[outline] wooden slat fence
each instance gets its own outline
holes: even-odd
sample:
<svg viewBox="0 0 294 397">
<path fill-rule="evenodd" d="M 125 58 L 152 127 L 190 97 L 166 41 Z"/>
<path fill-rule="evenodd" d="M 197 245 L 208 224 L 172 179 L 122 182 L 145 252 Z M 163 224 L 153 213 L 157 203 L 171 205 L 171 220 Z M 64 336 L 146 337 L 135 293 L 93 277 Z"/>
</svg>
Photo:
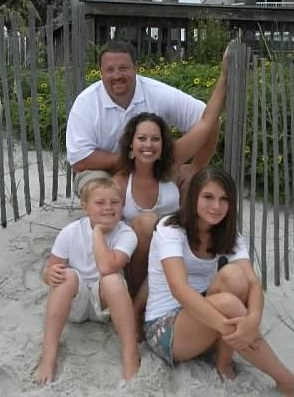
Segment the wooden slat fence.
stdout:
<svg viewBox="0 0 294 397">
<path fill-rule="evenodd" d="M 281 280 L 290 278 L 293 273 L 293 250 L 294 144 L 294 76 L 293 63 L 268 62 L 255 56 L 244 44 L 237 43 L 233 45 L 229 69 L 228 90 L 223 140 L 224 146 L 223 166 L 232 173 L 239 189 L 239 229 L 249 240 L 251 258 L 260 266 L 261 278 L 265 289 L 268 283 L 280 284 Z M 5 56 L 0 55 L 0 173 L 1 225 L 5 228 L 11 217 L 16 221 L 24 213 L 32 212 L 32 186 L 37 184 L 32 178 L 30 163 L 33 154 L 36 166 L 39 190 L 38 203 L 42 207 L 50 194 L 51 201 L 57 200 L 59 194 L 70 198 L 72 174 L 60 145 L 65 133 L 65 122 L 74 98 L 85 86 L 85 75 L 86 54 L 85 35 L 86 27 L 83 6 L 71 10 L 65 1 L 63 10 L 62 53 L 62 67 L 57 63 L 55 50 L 52 7 L 48 7 L 45 35 L 36 30 L 34 11 L 30 10 L 26 41 L 28 54 L 26 63 L 22 61 L 18 43 L 18 28 L 15 16 L 12 16 L 12 29 L 13 63 Z M 48 148 L 44 147 L 42 139 L 44 119 L 39 110 L 49 108 L 47 122 L 52 143 L 48 158 Z M 0 15 L 0 54 L 5 54 L 6 42 L 3 17 Z M 40 90 L 39 77 L 46 72 L 48 85 L 43 83 L 46 94 L 46 103 Z M 50 172 L 51 186 L 46 185 L 48 174 L 44 167 L 45 157 L 51 161 Z M 65 174 L 66 182 L 65 191 L 61 191 L 59 183 L 61 173 Z M 20 144 L 21 158 L 16 158 L 15 146 Z M 63 98 L 58 95 L 59 84 L 63 85 Z M 274 263 L 273 271 L 269 269 L 268 262 Z M 29 97 L 30 112 L 25 111 Z M 29 136 L 29 124 L 33 133 Z M 19 178 L 20 167 L 23 173 Z M 25 205 L 20 208 L 21 200 Z"/>
</svg>

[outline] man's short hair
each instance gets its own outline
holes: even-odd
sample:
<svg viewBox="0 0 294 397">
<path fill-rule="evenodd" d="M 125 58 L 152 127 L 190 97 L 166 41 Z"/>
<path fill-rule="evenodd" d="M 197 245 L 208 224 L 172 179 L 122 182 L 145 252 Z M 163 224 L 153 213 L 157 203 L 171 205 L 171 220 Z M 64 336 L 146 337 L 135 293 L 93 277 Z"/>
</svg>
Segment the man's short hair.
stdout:
<svg viewBox="0 0 294 397">
<path fill-rule="evenodd" d="M 101 67 L 101 60 L 103 55 L 108 52 L 113 53 L 126 53 L 130 55 L 131 59 L 135 66 L 137 60 L 136 59 L 136 52 L 134 47 L 129 43 L 125 41 L 115 40 L 111 40 L 102 46 L 102 47 L 99 54 L 99 67 Z"/>
</svg>

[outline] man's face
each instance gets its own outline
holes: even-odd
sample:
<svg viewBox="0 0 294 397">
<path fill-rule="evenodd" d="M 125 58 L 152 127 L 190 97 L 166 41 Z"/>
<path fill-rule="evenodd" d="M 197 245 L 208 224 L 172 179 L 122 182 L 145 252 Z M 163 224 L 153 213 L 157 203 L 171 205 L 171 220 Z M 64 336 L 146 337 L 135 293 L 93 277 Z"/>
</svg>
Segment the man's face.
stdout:
<svg viewBox="0 0 294 397">
<path fill-rule="evenodd" d="M 106 90 L 111 97 L 114 101 L 121 105 L 121 101 L 128 99 L 130 103 L 133 96 L 135 90 L 136 78 L 136 68 L 129 54 L 127 53 L 115 53 L 107 52 L 103 54 L 101 61 L 101 70 L 102 80 Z"/>
</svg>

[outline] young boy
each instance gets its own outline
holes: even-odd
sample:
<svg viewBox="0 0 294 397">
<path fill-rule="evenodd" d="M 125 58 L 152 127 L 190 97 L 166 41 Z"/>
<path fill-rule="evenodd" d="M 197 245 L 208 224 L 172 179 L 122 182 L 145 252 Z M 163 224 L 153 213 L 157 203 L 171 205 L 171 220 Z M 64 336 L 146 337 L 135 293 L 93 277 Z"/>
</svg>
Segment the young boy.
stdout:
<svg viewBox="0 0 294 397">
<path fill-rule="evenodd" d="M 120 189 L 113 180 L 100 178 L 89 181 L 83 188 L 81 194 L 81 204 L 86 216 L 66 226 L 58 235 L 53 246 L 51 255 L 43 274 L 44 282 L 50 287 L 46 311 L 42 358 L 37 371 L 37 379 L 39 384 L 44 384 L 53 381 L 57 363 L 58 346 L 62 331 L 67 321 L 80 322 L 88 320 L 103 321 L 110 315 L 116 331 L 122 345 L 122 355 L 123 377 L 126 381 L 137 372 L 139 367 L 139 357 L 136 339 L 135 321 L 132 303 L 126 283 L 121 273 L 123 268 L 129 260 L 137 244 L 137 237 L 133 230 L 121 221 L 122 202 Z"/>
</svg>

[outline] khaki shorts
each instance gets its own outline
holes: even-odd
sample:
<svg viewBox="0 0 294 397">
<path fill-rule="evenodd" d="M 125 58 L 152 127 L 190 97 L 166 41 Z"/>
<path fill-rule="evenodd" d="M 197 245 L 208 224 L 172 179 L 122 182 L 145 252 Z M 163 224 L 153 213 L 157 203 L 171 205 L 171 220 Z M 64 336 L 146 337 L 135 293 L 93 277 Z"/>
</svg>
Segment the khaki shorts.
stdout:
<svg viewBox="0 0 294 397">
<path fill-rule="evenodd" d="M 110 317 L 110 313 L 109 308 L 102 310 L 101 306 L 99 288 L 100 290 L 100 278 L 96 281 L 92 283 L 87 283 L 83 280 L 78 272 L 74 270 L 78 277 L 79 281 L 79 289 L 78 293 L 74 298 L 72 302 L 71 308 L 68 319 L 71 322 L 79 323 L 84 321 L 89 320 L 97 322 L 105 322 L 109 321 Z"/>
<path fill-rule="evenodd" d="M 76 174 L 74 179 L 73 186 L 73 190 L 75 195 L 79 198 L 80 198 L 80 194 L 82 189 L 88 181 L 89 181 L 96 178 L 110 178 L 111 176 L 108 172 L 101 170 L 86 170 Z"/>
</svg>

